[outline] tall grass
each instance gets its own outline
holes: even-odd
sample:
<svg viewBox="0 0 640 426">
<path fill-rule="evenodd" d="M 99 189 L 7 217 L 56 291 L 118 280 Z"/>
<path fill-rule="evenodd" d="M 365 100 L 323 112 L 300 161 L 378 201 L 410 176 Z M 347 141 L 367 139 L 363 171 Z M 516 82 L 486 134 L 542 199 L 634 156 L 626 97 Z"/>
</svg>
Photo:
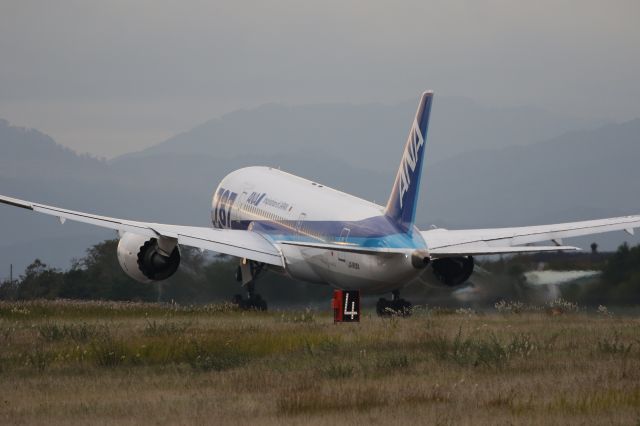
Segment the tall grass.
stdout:
<svg viewBox="0 0 640 426">
<path fill-rule="evenodd" d="M 104 334 L 108 334 L 108 330 L 106 326 L 101 327 L 96 325 L 83 322 L 76 324 L 60 324 L 53 322 L 47 322 L 36 326 L 40 338 L 50 342 L 68 339 L 77 343 L 81 343 L 86 342 L 91 339 L 100 336 Z"/>
<path fill-rule="evenodd" d="M 441 360 L 450 361 L 462 366 L 500 368 L 515 358 L 526 358 L 543 349 L 548 350 L 551 346 L 554 339 L 553 337 L 547 342 L 541 343 L 534 340 L 530 334 L 517 334 L 501 340 L 495 332 L 479 335 L 464 335 L 461 326 L 455 336 L 450 338 L 441 334 L 428 336 L 423 343 L 425 350 Z"/>
<path fill-rule="evenodd" d="M 526 310 L 513 315 L 471 312 L 467 310 L 424 309 L 412 318 L 381 319 L 365 314 L 360 324 L 333 324 L 330 312 L 311 311 L 262 313 L 242 313 L 222 307 L 182 307 L 167 305 L 78 303 L 64 302 L 0 305 L 0 393 L 3 403 L 0 413 L 1 424 L 172 423 L 357 424 L 362 422 L 436 424 L 598 423 L 634 424 L 640 412 L 640 350 L 637 319 L 575 311 L 568 315 L 550 315 L 546 309 Z"/>
</svg>

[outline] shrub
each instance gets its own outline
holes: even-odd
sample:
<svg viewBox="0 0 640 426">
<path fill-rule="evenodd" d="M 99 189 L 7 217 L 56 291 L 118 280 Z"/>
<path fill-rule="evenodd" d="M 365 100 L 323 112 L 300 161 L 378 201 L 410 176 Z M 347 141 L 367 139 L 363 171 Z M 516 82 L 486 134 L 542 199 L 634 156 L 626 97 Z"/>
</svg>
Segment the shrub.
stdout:
<svg viewBox="0 0 640 426">
<path fill-rule="evenodd" d="M 529 335 L 516 335 L 508 343 L 502 343 L 494 333 L 481 337 L 463 336 L 460 328 L 457 335 L 451 340 L 443 336 L 433 336 L 427 339 L 425 348 L 439 359 L 448 360 L 462 366 L 471 366 L 475 367 L 482 366 L 493 368 L 501 368 L 514 357 L 528 357 L 543 346 L 534 341 Z"/>
<path fill-rule="evenodd" d="M 315 317 L 313 312 L 309 307 L 302 312 L 283 312 L 278 319 L 280 322 L 289 323 L 315 323 Z"/>
<path fill-rule="evenodd" d="M 599 305 L 596 312 L 597 312 L 598 315 L 606 317 L 612 317 L 613 315 L 613 313 L 609 311 L 607 307 L 603 305 Z"/>
<path fill-rule="evenodd" d="M 55 323 L 46 323 L 38 326 L 37 328 L 40 338 L 46 341 L 52 342 L 67 339 L 80 343 L 88 341 L 91 338 L 97 337 L 104 334 L 104 330 L 100 330 L 96 327 L 83 322 L 79 324 L 59 325 Z"/>
<path fill-rule="evenodd" d="M 597 343 L 598 350 L 603 353 L 607 354 L 618 355 L 623 355 L 625 356 L 629 354 L 633 345 L 633 343 L 626 344 L 621 340 L 619 331 L 614 333 L 612 338 L 604 338 L 600 339 Z"/>
<path fill-rule="evenodd" d="M 180 335 L 184 333 L 191 325 L 191 323 L 187 322 L 180 323 L 176 322 L 167 322 L 159 323 L 155 320 L 151 321 L 147 320 L 143 333 L 144 335 L 149 336 L 156 336 L 154 337 L 165 336 Z"/>
<path fill-rule="evenodd" d="M 221 347 L 213 349 L 207 349 L 199 341 L 192 340 L 188 345 L 184 354 L 187 362 L 194 370 L 205 371 L 220 371 L 241 366 L 248 362 L 247 356 L 238 351 L 228 347 Z"/>
<path fill-rule="evenodd" d="M 91 354 L 96 365 L 102 367 L 115 367 L 124 364 L 127 358 L 131 358 L 126 346 L 123 342 L 115 340 L 109 337 L 108 337 L 92 342 L 90 346 L 91 350 Z"/>
<path fill-rule="evenodd" d="M 328 378 L 333 379 L 341 379 L 348 378 L 352 376 L 354 372 L 354 367 L 350 365 L 338 364 L 331 364 L 330 366 L 322 370 L 322 374 Z"/>
<path fill-rule="evenodd" d="M 579 311 L 579 306 L 575 303 L 566 300 L 562 298 L 558 298 L 548 303 L 548 307 L 552 313 L 556 314 L 569 313 L 575 313 Z"/>
<path fill-rule="evenodd" d="M 500 313 L 504 313 L 517 314 L 522 313 L 526 307 L 524 303 L 516 301 L 510 301 L 500 300 L 494 304 L 495 309 Z"/>
<path fill-rule="evenodd" d="M 47 341 L 53 341 L 62 340 L 65 336 L 62 327 L 54 323 L 48 323 L 38 326 L 37 329 L 40 337 Z"/>
<path fill-rule="evenodd" d="M 382 370 L 394 370 L 407 368 L 409 365 L 409 361 L 408 357 L 404 354 L 392 354 L 380 358 L 377 360 L 376 365 L 377 369 Z"/>
<path fill-rule="evenodd" d="M 26 353 L 27 364 L 33 366 L 38 372 L 42 372 L 46 370 L 46 369 L 54 358 L 54 354 L 50 352 L 45 350 L 42 347 L 38 346 L 33 349 L 33 350 Z"/>
</svg>

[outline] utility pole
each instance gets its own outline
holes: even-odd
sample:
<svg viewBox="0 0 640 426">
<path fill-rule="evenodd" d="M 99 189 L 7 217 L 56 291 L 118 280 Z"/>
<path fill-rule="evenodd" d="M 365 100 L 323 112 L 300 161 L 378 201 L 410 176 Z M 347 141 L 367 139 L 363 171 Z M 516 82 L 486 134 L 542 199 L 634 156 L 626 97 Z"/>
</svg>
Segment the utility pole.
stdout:
<svg viewBox="0 0 640 426">
<path fill-rule="evenodd" d="M 13 284 L 13 266 L 14 265 L 10 264 L 10 286 L 14 285 Z"/>
</svg>

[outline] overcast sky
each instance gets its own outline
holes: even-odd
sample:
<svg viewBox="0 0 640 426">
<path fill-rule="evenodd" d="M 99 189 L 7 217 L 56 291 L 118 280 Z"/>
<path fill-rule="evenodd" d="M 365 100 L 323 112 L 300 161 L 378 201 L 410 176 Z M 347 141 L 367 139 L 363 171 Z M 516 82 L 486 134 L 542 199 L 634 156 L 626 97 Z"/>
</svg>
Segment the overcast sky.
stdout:
<svg viewBox="0 0 640 426">
<path fill-rule="evenodd" d="M 466 96 L 487 105 L 535 105 L 566 114 L 621 120 L 640 117 L 640 2 L 636 0 L 597 1 L 423 0 L 400 2 L 329 0 L 317 1 L 135 1 L 3 0 L 0 6 L 0 116 L 17 125 L 37 128 L 76 150 L 108 157 L 149 146 L 225 112 L 269 102 L 296 104 L 342 101 L 353 103 L 376 102 L 392 103 L 416 97 L 428 87 L 440 95 Z"/>
</svg>

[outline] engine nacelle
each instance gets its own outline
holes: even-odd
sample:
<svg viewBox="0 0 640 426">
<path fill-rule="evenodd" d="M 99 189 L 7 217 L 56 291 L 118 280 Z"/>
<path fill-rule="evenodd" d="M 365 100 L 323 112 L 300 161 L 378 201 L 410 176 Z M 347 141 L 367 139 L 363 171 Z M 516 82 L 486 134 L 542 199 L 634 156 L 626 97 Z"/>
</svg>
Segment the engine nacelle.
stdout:
<svg viewBox="0 0 640 426">
<path fill-rule="evenodd" d="M 459 257 L 443 258 L 432 260 L 431 265 L 434 276 L 438 279 L 438 281 L 448 287 L 455 287 L 462 284 L 468 280 L 474 269 L 474 258 L 470 256 L 468 257 Z"/>
<path fill-rule="evenodd" d="M 164 280 L 173 275 L 177 270 L 180 264 L 180 252 L 177 244 L 173 245 L 170 256 L 163 254 L 159 246 L 158 239 L 143 236 L 131 233 L 125 233 L 120 240 L 118 246 L 117 253 L 118 260 L 122 268 L 127 275 L 137 281 L 143 283 L 147 283 Z"/>
</svg>

